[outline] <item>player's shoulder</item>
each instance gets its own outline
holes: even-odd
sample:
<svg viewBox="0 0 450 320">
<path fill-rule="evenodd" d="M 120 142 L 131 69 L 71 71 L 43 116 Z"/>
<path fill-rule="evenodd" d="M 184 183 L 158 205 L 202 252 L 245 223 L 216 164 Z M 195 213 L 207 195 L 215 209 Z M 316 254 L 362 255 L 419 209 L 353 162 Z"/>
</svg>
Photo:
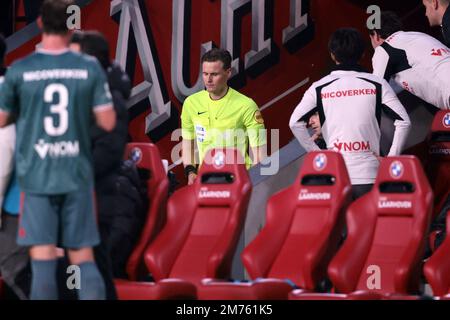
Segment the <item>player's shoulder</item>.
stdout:
<svg viewBox="0 0 450 320">
<path fill-rule="evenodd" d="M 422 32 L 416 31 L 399 31 L 390 36 L 385 42 L 395 48 L 408 48 L 412 44 L 417 45 L 418 42 L 427 42 L 437 40 L 428 34 Z"/>
<path fill-rule="evenodd" d="M 249 107 L 254 108 L 252 107 L 257 106 L 256 102 L 251 98 L 240 92 L 230 87 L 229 90 L 230 90 L 231 98 L 232 99 L 238 102 L 244 107 Z"/>
<path fill-rule="evenodd" d="M 431 38 L 433 37 L 425 33 L 417 31 L 403 31 L 399 33 L 399 38 L 407 38 L 418 37 Z"/>
<path fill-rule="evenodd" d="M 32 52 L 26 56 L 18 59 L 13 62 L 7 70 L 7 73 L 11 73 L 23 71 L 27 69 L 36 64 L 36 63 L 39 58 L 39 57 L 36 52 Z"/>
<path fill-rule="evenodd" d="M 378 83 L 384 85 L 385 83 L 387 84 L 386 80 L 383 78 L 375 74 L 366 72 L 357 72 L 359 73 L 355 76 L 358 78 L 364 80 L 369 80 L 369 81 Z"/>
<path fill-rule="evenodd" d="M 323 86 L 340 78 L 339 75 L 336 74 L 332 72 L 333 73 L 331 73 L 312 83 L 310 87 L 309 86 L 309 90 L 314 90 L 319 87 Z"/>
<path fill-rule="evenodd" d="M 72 59 L 77 61 L 80 65 L 90 68 L 98 69 L 101 68 L 100 64 L 96 58 L 92 56 L 86 54 L 75 52 L 70 52 L 71 57 Z"/>
<path fill-rule="evenodd" d="M 204 103 L 208 98 L 208 93 L 206 90 L 202 90 L 200 91 L 188 96 L 185 100 L 182 107 L 193 106 Z"/>
</svg>

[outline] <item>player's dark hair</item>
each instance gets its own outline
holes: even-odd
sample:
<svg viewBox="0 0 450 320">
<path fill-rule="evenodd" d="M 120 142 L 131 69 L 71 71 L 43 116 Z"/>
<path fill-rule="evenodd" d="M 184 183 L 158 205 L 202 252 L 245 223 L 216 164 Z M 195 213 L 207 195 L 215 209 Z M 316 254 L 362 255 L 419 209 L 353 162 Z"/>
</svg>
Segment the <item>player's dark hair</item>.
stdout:
<svg viewBox="0 0 450 320">
<path fill-rule="evenodd" d="M 361 58 L 364 52 L 365 48 L 365 42 L 361 34 L 358 30 L 351 28 L 340 28 L 333 33 L 330 38 L 328 44 L 329 50 L 335 57 L 338 62 L 342 64 L 357 64 Z"/>
<path fill-rule="evenodd" d="M 0 36 L 0 66 L 1 68 L 4 64 L 4 60 L 6 52 L 6 41 L 3 35 L 1 33 Z"/>
<path fill-rule="evenodd" d="M 65 34 L 69 31 L 68 30 L 67 22 L 70 15 L 67 11 L 68 7 L 75 4 L 73 0 L 45 0 L 42 5 L 40 9 L 40 15 L 42 20 L 43 28 L 43 32 L 49 34 L 56 34 L 60 35 Z"/>
<path fill-rule="evenodd" d="M 100 32 L 96 31 L 88 31 L 84 32 L 80 43 L 81 51 L 86 54 L 96 57 L 105 70 L 107 68 L 111 65 L 108 40 L 107 42 L 106 38 Z"/>
<path fill-rule="evenodd" d="M 231 68 L 231 64 L 232 58 L 230 52 L 226 50 L 217 48 L 213 48 L 207 52 L 202 56 L 201 63 L 206 62 L 212 62 L 221 61 L 223 64 L 223 70 L 227 70 Z"/>
<path fill-rule="evenodd" d="M 391 11 L 382 11 L 380 18 L 380 29 L 374 28 L 369 28 L 369 32 L 372 36 L 376 32 L 382 39 L 386 39 L 395 33 L 403 29 L 403 25 L 401 20 L 395 12 Z"/>
<path fill-rule="evenodd" d="M 76 30 L 78 31 L 73 32 L 72 37 L 71 35 L 70 43 L 79 44 L 81 48 L 81 44 L 84 34 L 84 32 L 82 31 Z"/>
</svg>

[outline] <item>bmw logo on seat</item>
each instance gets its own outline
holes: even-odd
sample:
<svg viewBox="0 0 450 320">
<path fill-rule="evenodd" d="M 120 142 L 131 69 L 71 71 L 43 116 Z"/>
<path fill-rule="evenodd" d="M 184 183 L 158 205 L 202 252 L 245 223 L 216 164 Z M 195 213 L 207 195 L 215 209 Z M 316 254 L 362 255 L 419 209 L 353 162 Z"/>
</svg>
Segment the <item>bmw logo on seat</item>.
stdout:
<svg viewBox="0 0 450 320">
<path fill-rule="evenodd" d="M 225 164 L 225 155 L 222 151 L 218 151 L 214 156 L 213 160 L 213 164 L 214 168 L 219 169 L 221 169 Z"/>
<path fill-rule="evenodd" d="M 398 161 L 395 161 L 391 164 L 390 169 L 390 174 L 392 178 L 397 179 L 401 178 L 404 172 L 404 168 L 402 163 Z"/>
<path fill-rule="evenodd" d="M 316 171 L 320 171 L 322 170 L 326 167 L 327 163 L 327 157 L 325 154 L 321 153 L 322 154 L 318 154 L 314 159 L 313 163 L 314 169 L 318 170 Z"/>
<path fill-rule="evenodd" d="M 450 128 L 450 113 L 448 113 L 444 116 L 443 120 L 443 124 L 445 128 Z"/>
<path fill-rule="evenodd" d="M 137 164 L 141 161 L 142 157 L 142 152 L 140 148 L 136 147 L 131 150 L 129 158 L 135 163 Z"/>
</svg>

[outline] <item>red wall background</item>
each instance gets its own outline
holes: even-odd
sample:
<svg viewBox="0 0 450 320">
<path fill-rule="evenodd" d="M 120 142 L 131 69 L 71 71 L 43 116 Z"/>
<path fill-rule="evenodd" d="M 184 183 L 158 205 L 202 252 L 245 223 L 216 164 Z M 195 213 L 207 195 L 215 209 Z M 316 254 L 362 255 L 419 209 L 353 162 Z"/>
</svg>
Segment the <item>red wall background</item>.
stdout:
<svg viewBox="0 0 450 320">
<path fill-rule="evenodd" d="M 365 23 L 369 16 L 366 12 L 367 5 L 378 4 L 384 9 L 393 9 L 403 17 L 406 25 L 416 30 L 429 31 L 420 0 L 401 2 L 353 0 L 310 0 L 310 13 L 314 26 L 314 36 L 308 44 L 294 52 L 290 52 L 282 43 L 282 30 L 289 25 L 290 0 L 275 0 L 273 4 L 273 22 L 273 41 L 280 52 L 278 61 L 261 74 L 255 77 L 248 73 L 244 73 L 244 85 L 236 88 L 253 99 L 262 106 L 306 78 L 310 77 L 310 82 L 282 99 L 262 112 L 267 129 L 280 129 L 280 148 L 293 138 L 288 126 L 289 117 L 305 91 L 312 83 L 327 73 L 331 63 L 327 50 L 328 37 L 338 27 L 354 27 L 361 30 L 366 36 Z M 182 101 L 178 101 L 171 88 L 172 5 L 172 1 L 162 0 L 145 0 L 144 4 L 161 68 L 162 85 L 167 92 L 168 98 L 174 107 L 181 113 Z M 192 6 L 190 56 L 191 84 L 197 80 L 199 67 L 200 43 L 211 41 L 220 46 L 221 0 L 194 0 Z M 82 9 L 82 30 L 96 29 L 104 33 L 111 45 L 112 59 L 115 54 L 119 25 L 110 15 L 110 0 L 96 0 Z M 151 141 L 145 130 L 145 117 L 152 111 L 148 102 L 148 107 L 132 112 L 129 130 L 132 141 Z M 240 57 L 243 62 L 245 54 L 251 49 L 251 12 L 243 17 L 239 32 L 241 37 L 241 48 Z M 170 142 L 170 133 L 155 141 L 163 157 L 169 160 L 172 147 L 178 142 Z M 30 52 L 39 41 L 38 36 L 7 56 L 7 63 Z M 136 55 L 136 66 L 133 81 L 136 85 L 143 80 L 139 57 Z M 362 64 L 370 70 L 371 50 L 369 46 Z M 177 167 L 176 171 L 179 175 L 182 169 Z"/>
</svg>

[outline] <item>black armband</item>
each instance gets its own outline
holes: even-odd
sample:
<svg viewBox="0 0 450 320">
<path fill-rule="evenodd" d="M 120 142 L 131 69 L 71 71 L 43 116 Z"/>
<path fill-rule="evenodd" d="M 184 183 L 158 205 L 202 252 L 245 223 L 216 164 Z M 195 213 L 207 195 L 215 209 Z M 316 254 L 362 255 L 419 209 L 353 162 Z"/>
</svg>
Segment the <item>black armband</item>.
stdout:
<svg viewBox="0 0 450 320">
<path fill-rule="evenodd" d="M 190 173 L 198 174 L 197 173 L 197 167 L 193 165 L 187 165 L 184 169 L 185 176 L 188 177 Z"/>
</svg>

